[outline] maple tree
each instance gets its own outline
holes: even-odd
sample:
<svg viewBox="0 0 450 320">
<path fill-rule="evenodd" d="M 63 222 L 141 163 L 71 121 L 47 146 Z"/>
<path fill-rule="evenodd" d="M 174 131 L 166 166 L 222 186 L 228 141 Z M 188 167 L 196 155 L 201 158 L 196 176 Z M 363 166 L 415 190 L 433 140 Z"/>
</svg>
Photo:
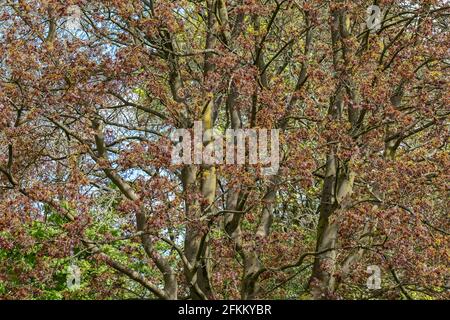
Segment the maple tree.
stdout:
<svg viewBox="0 0 450 320">
<path fill-rule="evenodd" d="M 409 1 L 230 0 L 180 1 L 147 0 L 107 1 L 3 0 L 0 5 L 0 297 L 6 299 L 116 298 L 199 299 L 443 299 L 448 298 L 448 167 L 449 63 L 448 2 L 443 0 Z M 191 130 L 198 119 L 203 121 L 205 129 L 263 128 L 280 130 L 280 167 L 277 175 L 261 175 L 260 165 L 202 164 L 172 164 L 170 133 L 179 128 Z M 74 262 L 81 270 L 81 286 L 74 291 L 66 287 L 67 267 Z M 372 31 L 366 21 L 371 4 L 382 8 L 381 25 Z M 368 266 L 380 267 L 381 287 L 373 290 L 367 288 Z M 74 29 L 67 22 L 75 11 L 80 21 Z"/>
</svg>

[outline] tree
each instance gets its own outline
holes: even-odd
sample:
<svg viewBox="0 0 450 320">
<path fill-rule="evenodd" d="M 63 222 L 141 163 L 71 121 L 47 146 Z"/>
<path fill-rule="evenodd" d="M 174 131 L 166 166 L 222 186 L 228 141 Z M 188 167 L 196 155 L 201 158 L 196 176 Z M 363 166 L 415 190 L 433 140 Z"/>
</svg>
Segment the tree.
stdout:
<svg viewBox="0 0 450 320">
<path fill-rule="evenodd" d="M 74 298 L 242 299 L 275 298 L 328 299 L 342 298 L 441 299 L 448 297 L 448 200 L 448 73 L 449 59 L 448 6 L 445 1 L 304 1 L 300 0 L 112 1 L 5 0 L 1 5 L 0 26 L 0 295 L 5 298 Z M 178 128 L 193 133 L 195 121 L 202 121 L 203 130 L 280 129 L 280 167 L 276 175 L 261 175 L 261 164 L 173 163 L 171 134 Z M 77 290 L 66 290 L 63 277 L 72 260 L 82 265 L 82 286 Z M 382 286 L 374 291 L 366 286 L 368 266 L 379 266 Z M 213 142 L 211 137 L 203 142 L 205 148 Z"/>
</svg>

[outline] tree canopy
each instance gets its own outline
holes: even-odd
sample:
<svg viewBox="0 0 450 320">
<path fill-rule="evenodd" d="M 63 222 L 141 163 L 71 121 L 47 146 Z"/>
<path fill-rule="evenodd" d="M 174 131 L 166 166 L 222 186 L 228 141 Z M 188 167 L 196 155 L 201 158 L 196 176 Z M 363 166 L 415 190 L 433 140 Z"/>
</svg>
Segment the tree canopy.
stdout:
<svg viewBox="0 0 450 320">
<path fill-rule="evenodd" d="M 444 299 L 448 298 L 449 198 L 449 20 L 450 8 L 447 0 L 376 1 L 318 0 L 122 0 L 98 1 L 70 0 L 1 0 L 0 5 L 0 299 Z M 177 129 L 193 132 L 195 121 L 201 121 L 206 129 L 279 129 L 280 161 L 277 175 L 263 175 L 259 163 L 231 164 L 173 163 L 171 134 Z"/>
</svg>

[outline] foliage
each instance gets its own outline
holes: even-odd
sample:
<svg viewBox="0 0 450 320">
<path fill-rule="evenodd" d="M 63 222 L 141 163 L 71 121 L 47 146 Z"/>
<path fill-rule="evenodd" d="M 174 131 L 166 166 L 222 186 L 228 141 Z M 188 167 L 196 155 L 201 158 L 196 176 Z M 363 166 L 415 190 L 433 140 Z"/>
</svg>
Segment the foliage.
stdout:
<svg viewBox="0 0 450 320">
<path fill-rule="evenodd" d="M 448 169 L 449 61 L 448 4 L 445 0 L 408 1 L 230 0 L 135 0 L 111 1 L 7 0 L 0 3 L 0 298 L 9 299 L 448 299 Z M 172 164 L 170 134 L 177 128 L 191 129 L 197 120 L 220 129 L 259 128 L 280 129 L 281 163 L 277 175 L 262 176 L 259 165 Z M 371 31 L 366 23 L 368 6 L 376 4 L 384 11 L 379 29 Z M 381 288 L 372 290 L 367 287 L 368 265 L 381 268 Z M 73 264 L 81 269 L 80 288 L 67 287 L 68 267 Z M 78 6 L 80 15 L 70 16 L 70 6 Z M 81 24 L 66 23 L 78 18 Z"/>
</svg>

